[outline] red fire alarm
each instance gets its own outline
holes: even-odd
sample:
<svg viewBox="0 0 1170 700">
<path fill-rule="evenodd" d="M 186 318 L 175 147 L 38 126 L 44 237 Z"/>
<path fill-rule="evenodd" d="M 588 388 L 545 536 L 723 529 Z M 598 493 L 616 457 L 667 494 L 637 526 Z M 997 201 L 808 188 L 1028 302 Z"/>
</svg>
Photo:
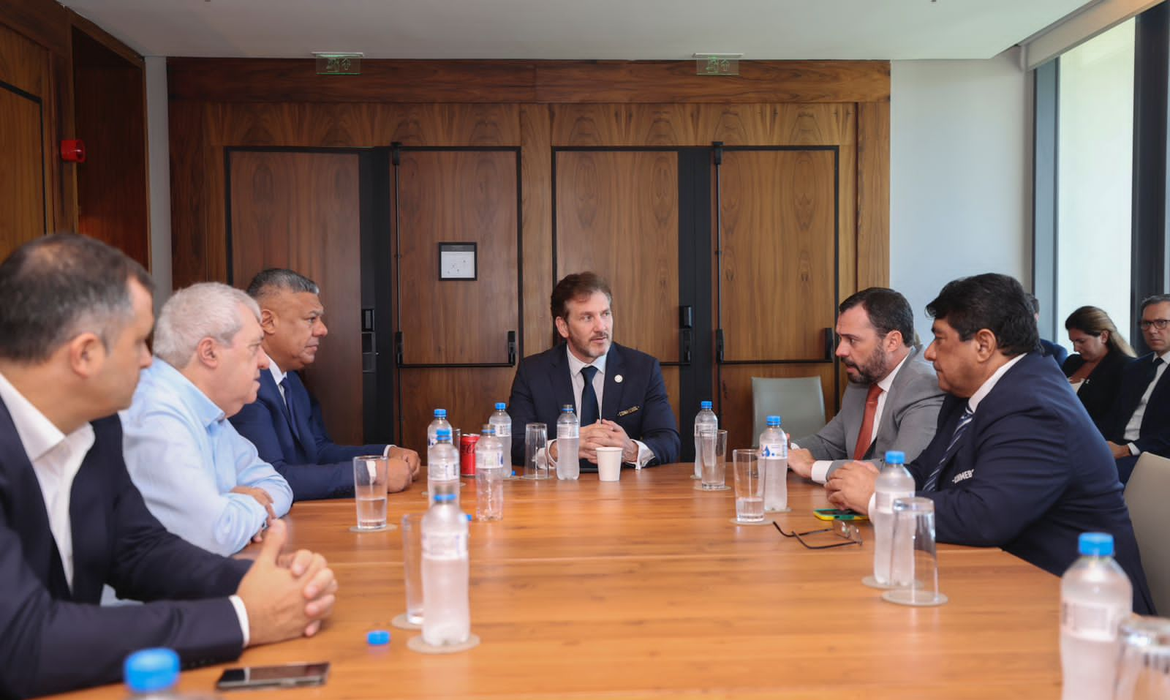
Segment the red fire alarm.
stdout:
<svg viewBox="0 0 1170 700">
<path fill-rule="evenodd" d="M 67 139 L 61 141 L 60 148 L 61 157 L 64 161 L 69 162 L 84 163 L 86 160 L 86 152 L 84 142 L 79 139 Z"/>
</svg>

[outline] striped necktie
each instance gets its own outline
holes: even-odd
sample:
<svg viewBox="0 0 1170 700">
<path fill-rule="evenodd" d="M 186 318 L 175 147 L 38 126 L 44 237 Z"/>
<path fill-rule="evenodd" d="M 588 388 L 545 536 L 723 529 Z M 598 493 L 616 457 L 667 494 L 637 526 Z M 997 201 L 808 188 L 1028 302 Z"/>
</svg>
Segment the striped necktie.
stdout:
<svg viewBox="0 0 1170 700">
<path fill-rule="evenodd" d="M 925 491 L 934 491 L 938 489 L 938 482 L 941 471 L 952 456 L 966 429 L 973 419 L 973 412 L 968 403 L 965 407 L 964 411 L 953 433 L 950 441 L 944 453 L 927 480 L 923 489 Z"/>
</svg>

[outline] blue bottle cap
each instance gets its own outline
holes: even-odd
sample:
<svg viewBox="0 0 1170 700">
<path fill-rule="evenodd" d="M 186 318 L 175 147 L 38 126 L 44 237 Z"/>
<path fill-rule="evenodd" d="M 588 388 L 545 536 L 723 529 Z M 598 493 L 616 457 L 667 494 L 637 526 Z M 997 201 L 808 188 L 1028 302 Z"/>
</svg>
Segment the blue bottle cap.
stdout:
<svg viewBox="0 0 1170 700">
<path fill-rule="evenodd" d="M 1114 551 L 1114 543 L 1113 536 L 1107 533 L 1089 532 L 1080 534 L 1078 541 L 1080 554 L 1083 556 L 1112 556 Z"/>
<path fill-rule="evenodd" d="M 897 464 L 901 465 L 905 464 L 905 452 L 892 450 L 885 453 L 885 462 L 888 464 Z"/>
<path fill-rule="evenodd" d="M 499 402 L 495 403 L 495 410 L 500 411 L 505 410 L 506 406 L 506 403 L 502 402 Z"/>
<path fill-rule="evenodd" d="M 373 646 L 379 646 L 386 645 L 390 642 L 391 636 L 387 630 L 374 630 L 367 633 L 367 644 Z"/>
<path fill-rule="evenodd" d="M 434 496 L 434 501 L 438 503 L 453 502 L 457 496 L 455 494 L 445 493 L 439 493 Z"/>
<path fill-rule="evenodd" d="M 172 688 L 178 681 L 180 670 L 179 657 L 176 652 L 168 648 L 149 648 L 132 653 L 124 661 L 124 680 L 127 687 L 134 693 L 144 694 Z"/>
<path fill-rule="evenodd" d="M 767 427 L 779 427 L 781 424 L 781 417 L 777 415 L 766 416 L 766 423 Z"/>
<path fill-rule="evenodd" d="M 445 409 L 434 409 L 434 418 L 446 418 L 447 413 Z"/>
<path fill-rule="evenodd" d="M 700 402 L 701 410 L 708 410 L 712 409 L 713 403 L 710 401 L 705 400 Z"/>
<path fill-rule="evenodd" d="M 473 521 L 473 517 L 470 513 L 465 513 L 463 514 L 467 522 L 469 523 Z"/>
<path fill-rule="evenodd" d="M 562 413 L 570 413 L 575 411 L 575 406 L 571 404 L 564 404 L 561 409 Z"/>
<path fill-rule="evenodd" d="M 494 426 L 484 426 L 481 431 L 481 436 L 485 437 L 490 436 L 495 437 L 495 430 Z"/>
<path fill-rule="evenodd" d="M 452 436 L 451 429 L 442 428 L 436 431 L 436 438 L 440 440 L 446 439 L 450 440 Z"/>
</svg>

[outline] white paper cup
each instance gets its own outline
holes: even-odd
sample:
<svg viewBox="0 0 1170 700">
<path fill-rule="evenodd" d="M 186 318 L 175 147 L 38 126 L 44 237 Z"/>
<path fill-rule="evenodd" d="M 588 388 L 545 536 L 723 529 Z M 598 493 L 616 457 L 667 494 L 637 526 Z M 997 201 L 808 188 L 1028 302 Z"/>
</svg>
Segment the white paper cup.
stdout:
<svg viewBox="0 0 1170 700">
<path fill-rule="evenodd" d="M 599 447 L 596 449 L 597 455 L 599 479 L 606 482 L 615 482 L 620 480 L 622 447 Z"/>
</svg>

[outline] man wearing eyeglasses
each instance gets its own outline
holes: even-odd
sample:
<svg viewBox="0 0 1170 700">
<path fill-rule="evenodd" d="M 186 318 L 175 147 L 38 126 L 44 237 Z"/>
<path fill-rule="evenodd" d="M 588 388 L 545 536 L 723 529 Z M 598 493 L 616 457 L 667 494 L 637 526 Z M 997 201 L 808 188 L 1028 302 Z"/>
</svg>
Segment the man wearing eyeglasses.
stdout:
<svg viewBox="0 0 1170 700">
<path fill-rule="evenodd" d="M 1127 365 L 1123 371 L 1119 393 L 1107 425 L 1109 429 L 1106 433 L 1111 451 L 1116 460 L 1120 479 L 1123 484 L 1127 482 L 1141 453 L 1150 452 L 1162 456 L 1170 456 L 1170 380 L 1164 380 L 1167 363 L 1170 359 L 1170 295 L 1160 294 L 1143 299 L 1140 326 L 1146 344 L 1152 351 Z"/>
</svg>

